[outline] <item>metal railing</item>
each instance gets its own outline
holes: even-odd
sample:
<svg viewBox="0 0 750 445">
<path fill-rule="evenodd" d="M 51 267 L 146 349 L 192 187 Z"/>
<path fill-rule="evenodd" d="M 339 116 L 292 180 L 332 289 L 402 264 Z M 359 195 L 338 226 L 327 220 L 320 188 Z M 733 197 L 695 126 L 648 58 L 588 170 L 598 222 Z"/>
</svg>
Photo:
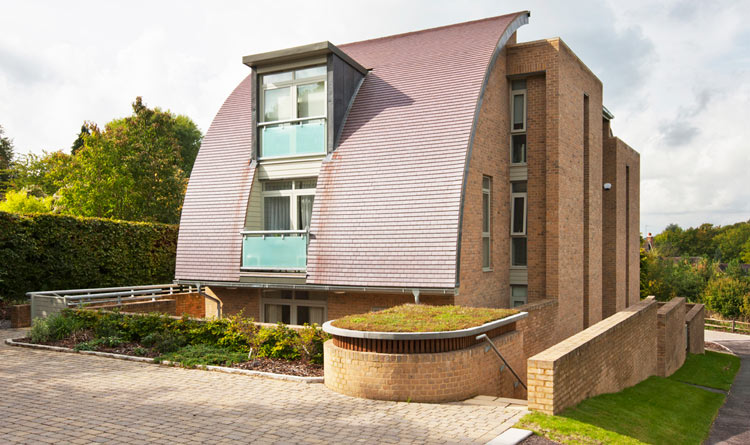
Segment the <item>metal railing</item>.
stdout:
<svg viewBox="0 0 750 445">
<path fill-rule="evenodd" d="M 514 387 L 517 387 L 519 383 L 524 389 L 528 389 L 526 385 L 505 359 L 489 337 L 485 334 L 482 334 L 476 337 L 477 341 L 485 340 L 489 344 L 496 354 L 502 361 L 504 365 L 500 370 L 501 373 L 504 369 L 506 366 L 513 375 L 516 378 L 517 382 L 514 382 Z"/>
<path fill-rule="evenodd" d="M 65 307 L 79 307 L 90 304 L 115 303 L 119 305 L 124 303 L 147 300 L 156 300 L 171 295 L 182 293 L 197 292 L 197 287 L 192 285 L 172 284 L 162 284 L 160 285 L 152 285 L 121 287 L 61 290 L 28 292 L 26 295 L 32 300 L 33 307 L 35 298 L 52 298 L 62 302 Z"/>
</svg>

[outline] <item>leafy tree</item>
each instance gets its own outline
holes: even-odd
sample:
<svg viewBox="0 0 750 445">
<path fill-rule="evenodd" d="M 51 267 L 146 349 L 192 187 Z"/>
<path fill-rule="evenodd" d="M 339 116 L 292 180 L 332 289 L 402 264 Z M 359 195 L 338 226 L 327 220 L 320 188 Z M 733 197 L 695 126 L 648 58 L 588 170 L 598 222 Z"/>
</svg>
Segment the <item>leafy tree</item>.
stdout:
<svg viewBox="0 0 750 445">
<path fill-rule="evenodd" d="M 720 233 L 715 236 L 714 241 L 715 246 L 721 253 L 721 261 L 728 262 L 741 258 L 745 250 L 745 246 L 750 242 L 750 223 L 743 222 L 728 226 L 723 227 Z"/>
<path fill-rule="evenodd" d="M 750 316 L 750 312 L 744 313 L 747 306 L 750 293 L 750 281 L 724 274 L 715 277 L 709 282 L 704 292 L 703 301 L 708 309 L 725 317 L 735 319 L 741 316 Z"/>
<path fill-rule="evenodd" d="M 95 124 L 87 123 L 88 134 L 81 133 L 84 144 L 73 157 L 71 168 L 64 180 L 65 186 L 59 191 L 60 199 L 59 203 L 65 212 L 81 216 L 90 216 L 130 220 L 175 223 L 179 221 L 180 211 L 188 176 L 185 169 L 191 169 L 202 136 L 193 122 L 185 116 L 178 116 L 158 108 L 149 109 L 139 96 L 133 104 L 133 112 L 131 116 L 108 123 L 103 132 Z"/>
<path fill-rule="evenodd" d="M 71 155 L 75 155 L 84 145 L 84 137 L 90 135 L 90 132 L 86 123 L 84 123 L 81 127 L 80 131 L 77 138 L 73 143 L 71 147 Z"/>
<path fill-rule="evenodd" d="M 11 187 L 15 190 L 26 190 L 31 194 L 37 196 L 53 196 L 64 184 L 65 178 L 70 172 L 72 156 L 60 151 L 46 152 L 42 155 L 29 154 L 23 155 L 11 165 Z"/>
<path fill-rule="evenodd" d="M 41 198 L 30 195 L 24 190 L 20 191 L 9 190 L 5 196 L 5 200 L 0 202 L 0 211 L 11 213 L 48 213 L 52 211 L 53 198 L 51 197 Z"/>
<path fill-rule="evenodd" d="M 9 169 L 14 156 L 14 149 L 12 140 L 5 136 L 3 127 L 0 124 L 0 199 L 7 188 L 7 184 L 9 180 Z"/>
</svg>

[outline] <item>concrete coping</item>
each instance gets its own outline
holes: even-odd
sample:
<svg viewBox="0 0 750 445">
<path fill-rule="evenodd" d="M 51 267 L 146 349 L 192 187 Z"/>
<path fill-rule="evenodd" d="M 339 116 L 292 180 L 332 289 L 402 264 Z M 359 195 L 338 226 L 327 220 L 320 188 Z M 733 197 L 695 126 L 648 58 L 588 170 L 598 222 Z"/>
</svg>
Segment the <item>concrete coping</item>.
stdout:
<svg viewBox="0 0 750 445">
<path fill-rule="evenodd" d="M 422 340 L 435 339 L 460 338 L 478 335 L 500 327 L 506 325 L 522 320 L 528 316 L 528 312 L 520 312 L 520 313 L 507 317 L 489 322 L 479 326 L 459 330 L 432 332 L 392 332 L 362 331 L 339 328 L 332 325 L 333 320 L 325 322 L 322 327 L 323 330 L 331 335 L 343 337 L 372 339 L 387 340 Z"/>
<path fill-rule="evenodd" d="M 696 317 L 703 309 L 705 305 L 696 303 L 691 305 L 693 306 L 689 308 L 685 318 L 687 323 L 688 322 L 693 320 L 692 319 Z"/>
</svg>

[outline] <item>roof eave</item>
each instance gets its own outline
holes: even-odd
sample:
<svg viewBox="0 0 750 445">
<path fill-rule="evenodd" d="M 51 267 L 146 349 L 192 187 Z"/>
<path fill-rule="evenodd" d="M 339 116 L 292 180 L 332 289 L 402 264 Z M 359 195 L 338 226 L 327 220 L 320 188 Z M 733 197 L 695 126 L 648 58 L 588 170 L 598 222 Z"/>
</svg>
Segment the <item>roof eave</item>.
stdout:
<svg viewBox="0 0 750 445">
<path fill-rule="evenodd" d="M 367 74 L 368 70 L 340 49 L 328 41 L 314 43 L 285 49 L 262 53 L 244 56 L 242 60 L 245 65 L 252 68 L 263 66 L 281 64 L 333 53 L 363 74 Z"/>
</svg>

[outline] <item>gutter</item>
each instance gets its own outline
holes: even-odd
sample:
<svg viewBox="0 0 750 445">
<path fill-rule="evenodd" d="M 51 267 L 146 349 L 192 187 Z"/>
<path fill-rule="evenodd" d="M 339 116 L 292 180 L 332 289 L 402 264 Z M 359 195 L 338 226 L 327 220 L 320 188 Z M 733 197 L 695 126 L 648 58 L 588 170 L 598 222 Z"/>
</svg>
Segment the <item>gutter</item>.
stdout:
<svg viewBox="0 0 750 445">
<path fill-rule="evenodd" d="M 264 289 L 310 290 L 325 291 L 375 292 L 392 293 L 400 294 L 403 293 L 413 294 L 415 290 L 422 295 L 458 295 L 458 288 L 425 288 L 403 287 L 385 287 L 363 286 L 325 285 L 303 284 L 265 283 L 231 282 L 191 280 L 178 280 L 173 281 L 177 284 L 197 286 L 200 290 L 200 286 L 233 287 L 242 287 Z"/>
</svg>

